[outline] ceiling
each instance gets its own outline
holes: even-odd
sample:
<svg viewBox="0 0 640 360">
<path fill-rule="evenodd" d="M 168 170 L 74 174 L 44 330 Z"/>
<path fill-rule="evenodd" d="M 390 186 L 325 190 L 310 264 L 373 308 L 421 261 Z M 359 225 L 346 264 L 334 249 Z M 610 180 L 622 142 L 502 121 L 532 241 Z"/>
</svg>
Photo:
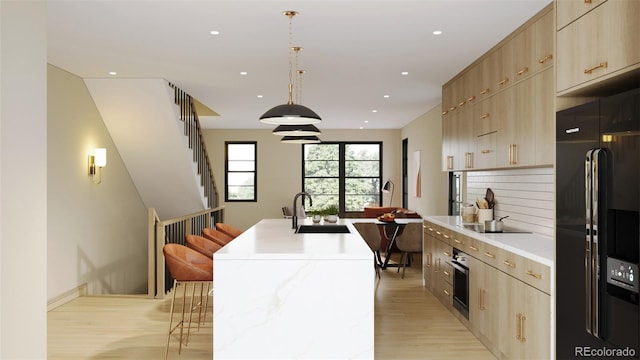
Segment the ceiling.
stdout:
<svg viewBox="0 0 640 360">
<path fill-rule="evenodd" d="M 202 0 L 198 1 L 166 1 L 48 0 L 48 62 L 84 78 L 163 78 L 175 84 L 220 115 L 202 117 L 203 128 L 250 129 L 271 129 L 275 126 L 262 124 L 257 120 L 265 111 L 288 100 L 289 66 L 289 19 L 282 14 L 286 9 L 300 12 L 292 21 L 292 45 L 304 47 L 298 58 L 299 68 L 306 70 L 302 78 L 301 92 L 294 91 L 294 101 L 311 108 L 323 118 L 319 129 L 396 129 L 404 126 L 440 103 L 442 85 L 548 4 L 552 0 L 485 0 L 367 1 L 363 0 L 233 1 Z M 441 35 L 432 35 L 435 30 L 443 31 Z M 211 35 L 212 30 L 219 31 L 219 35 Z"/>
</svg>

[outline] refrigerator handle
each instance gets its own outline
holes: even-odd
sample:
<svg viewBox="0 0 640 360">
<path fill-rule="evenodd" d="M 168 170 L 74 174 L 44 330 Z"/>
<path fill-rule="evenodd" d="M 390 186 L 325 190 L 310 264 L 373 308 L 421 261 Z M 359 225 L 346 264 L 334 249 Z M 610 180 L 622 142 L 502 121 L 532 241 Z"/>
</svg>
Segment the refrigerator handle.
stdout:
<svg viewBox="0 0 640 360">
<path fill-rule="evenodd" d="M 586 231 L 585 248 L 585 256 L 584 260 L 585 272 L 585 327 L 587 332 L 593 335 L 592 330 L 592 291 L 591 287 L 592 281 L 592 262 L 591 239 L 591 226 L 592 222 L 591 209 L 591 196 L 592 192 L 591 185 L 592 171 L 591 167 L 592 157 L 592 150 L 590 150 L 586 153 L 585 168 L 585 173 L 584 177 L 585 181 L 585 207 L 586 211 L 585 216 Z"/>
<path fill-rule="evenodd" d="M 591 205 L 592 209 L 591 214 L 591 239 L 592 244 L 591 249 L 591 256 L 592 264 L 591 269 L 592 311 L 592 329 L 594 337 L 601 338 L 599 331 L 600 327 L 600 301 L 599 270 L 600 265 L 599 258 L 599 226 L 598 222 L 599 216 L 598 212 L 599 206 L 599 196 L 600 190 L 599 177 L 600 165 L 598 159 L 600 155 L 601 149 L 597 149 L 592 152 L 591 179 L 592 184 L 591 193 L 592 198 Z"/>
</svg>

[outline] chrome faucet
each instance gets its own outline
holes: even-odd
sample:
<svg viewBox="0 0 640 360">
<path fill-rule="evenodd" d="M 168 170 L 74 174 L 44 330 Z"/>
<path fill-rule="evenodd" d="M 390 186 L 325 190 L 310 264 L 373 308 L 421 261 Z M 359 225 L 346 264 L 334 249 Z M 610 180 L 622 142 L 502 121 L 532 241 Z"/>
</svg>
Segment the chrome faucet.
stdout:
<svg viewBox="0 0 640 360">
<path fill-rule="evenodd" d="M 300 196 L 306 196 L 309 200 L 309 205 L 312 206 L 312 199 L 310 195 L 306 192 L 299 192 L 294 196 L 293 203 L 293 207 L 292 212 L 293 210 L 292 221 L 292 227 L 293 229 L 297 229 L 298 214 L 297 207 L 297 201 Z"/>
</svg>

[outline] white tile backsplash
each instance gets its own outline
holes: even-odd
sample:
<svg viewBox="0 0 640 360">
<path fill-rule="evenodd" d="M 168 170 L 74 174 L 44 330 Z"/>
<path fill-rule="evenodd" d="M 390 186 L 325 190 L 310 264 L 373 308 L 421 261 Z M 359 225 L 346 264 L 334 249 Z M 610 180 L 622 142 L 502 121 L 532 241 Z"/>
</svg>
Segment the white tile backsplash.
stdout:
<svg viewBox="0 0 640 360">
<path fill-rule="evenodd" d="M 495 193 L 495 202 L 494 215 L 496 219 L 505 216 L 510 217 L 504 220 L 505 225 L 534 232 L 540 234 L 552 237 L 554 232 L 554 169 L 549 166 L 544 168 L 516 169 L 466 172 L 466 202 L 474 204 L 477 197 L 484 197 L 488 187 Z"/>
</svg>

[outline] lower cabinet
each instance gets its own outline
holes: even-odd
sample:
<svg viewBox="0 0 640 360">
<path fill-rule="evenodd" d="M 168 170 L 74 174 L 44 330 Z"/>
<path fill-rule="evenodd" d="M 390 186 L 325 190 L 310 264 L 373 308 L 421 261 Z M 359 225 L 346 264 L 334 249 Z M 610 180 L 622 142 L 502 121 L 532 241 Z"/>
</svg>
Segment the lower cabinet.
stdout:
<svg viewBox="0 0 640 360">
<path fill-rule="evenodd" d="M 504 304 L 499 308 L 497 322 L 502 325 L 497 340 L 498 350 L 498 357 L 513 359 L 542 359 L 550 357 L 550 299 L 549 295 L 502 272 L 497 271 L 498 279 L 497 283 L 499 291 L 498 296 Z"/>
<path fill-rule="evenodd" d="M 510 252 L 486 244 L 482 251 L 468 252 L 469 256 L 469 321 L 465 323 L 477 338 L 499 359 L 545 359 L 551 357 L 550 338 L 551 314 L 551 302 L 550 295 L 540 289 L 548 291 L 549 275 L 547 266 L 541 264 L 537 267 L 529 260 L 515 256 Z M 437 238 L 443 230 L 425 221 L 423 256 L 425 286 L 451 311 L 456 311 L 452 305 L 452 268 L 451 263 L 452 245 Z M 458 239 L 460 249 L 467 242 L 471 250 L 475 239 L 450 233 L 449 238 Z M 536 282 L 531 281 L 534 273 Z"/>
<path fill-rule="evenodd" d="M 483 342 L 486 347 L 495 354 L 498 350 L 497 341 L 499 333 L 502 330 L 498 321 L 498 312 L 500 308 L 500 299 L 498 293 L 499 288 L 496 280 L 499 271 L 492 267 L 474 258 L 470 258 L 470 262 L 469 266 L 471 270 L 469 276 L 469 319 L 474 335 Z"/>
</svg>

